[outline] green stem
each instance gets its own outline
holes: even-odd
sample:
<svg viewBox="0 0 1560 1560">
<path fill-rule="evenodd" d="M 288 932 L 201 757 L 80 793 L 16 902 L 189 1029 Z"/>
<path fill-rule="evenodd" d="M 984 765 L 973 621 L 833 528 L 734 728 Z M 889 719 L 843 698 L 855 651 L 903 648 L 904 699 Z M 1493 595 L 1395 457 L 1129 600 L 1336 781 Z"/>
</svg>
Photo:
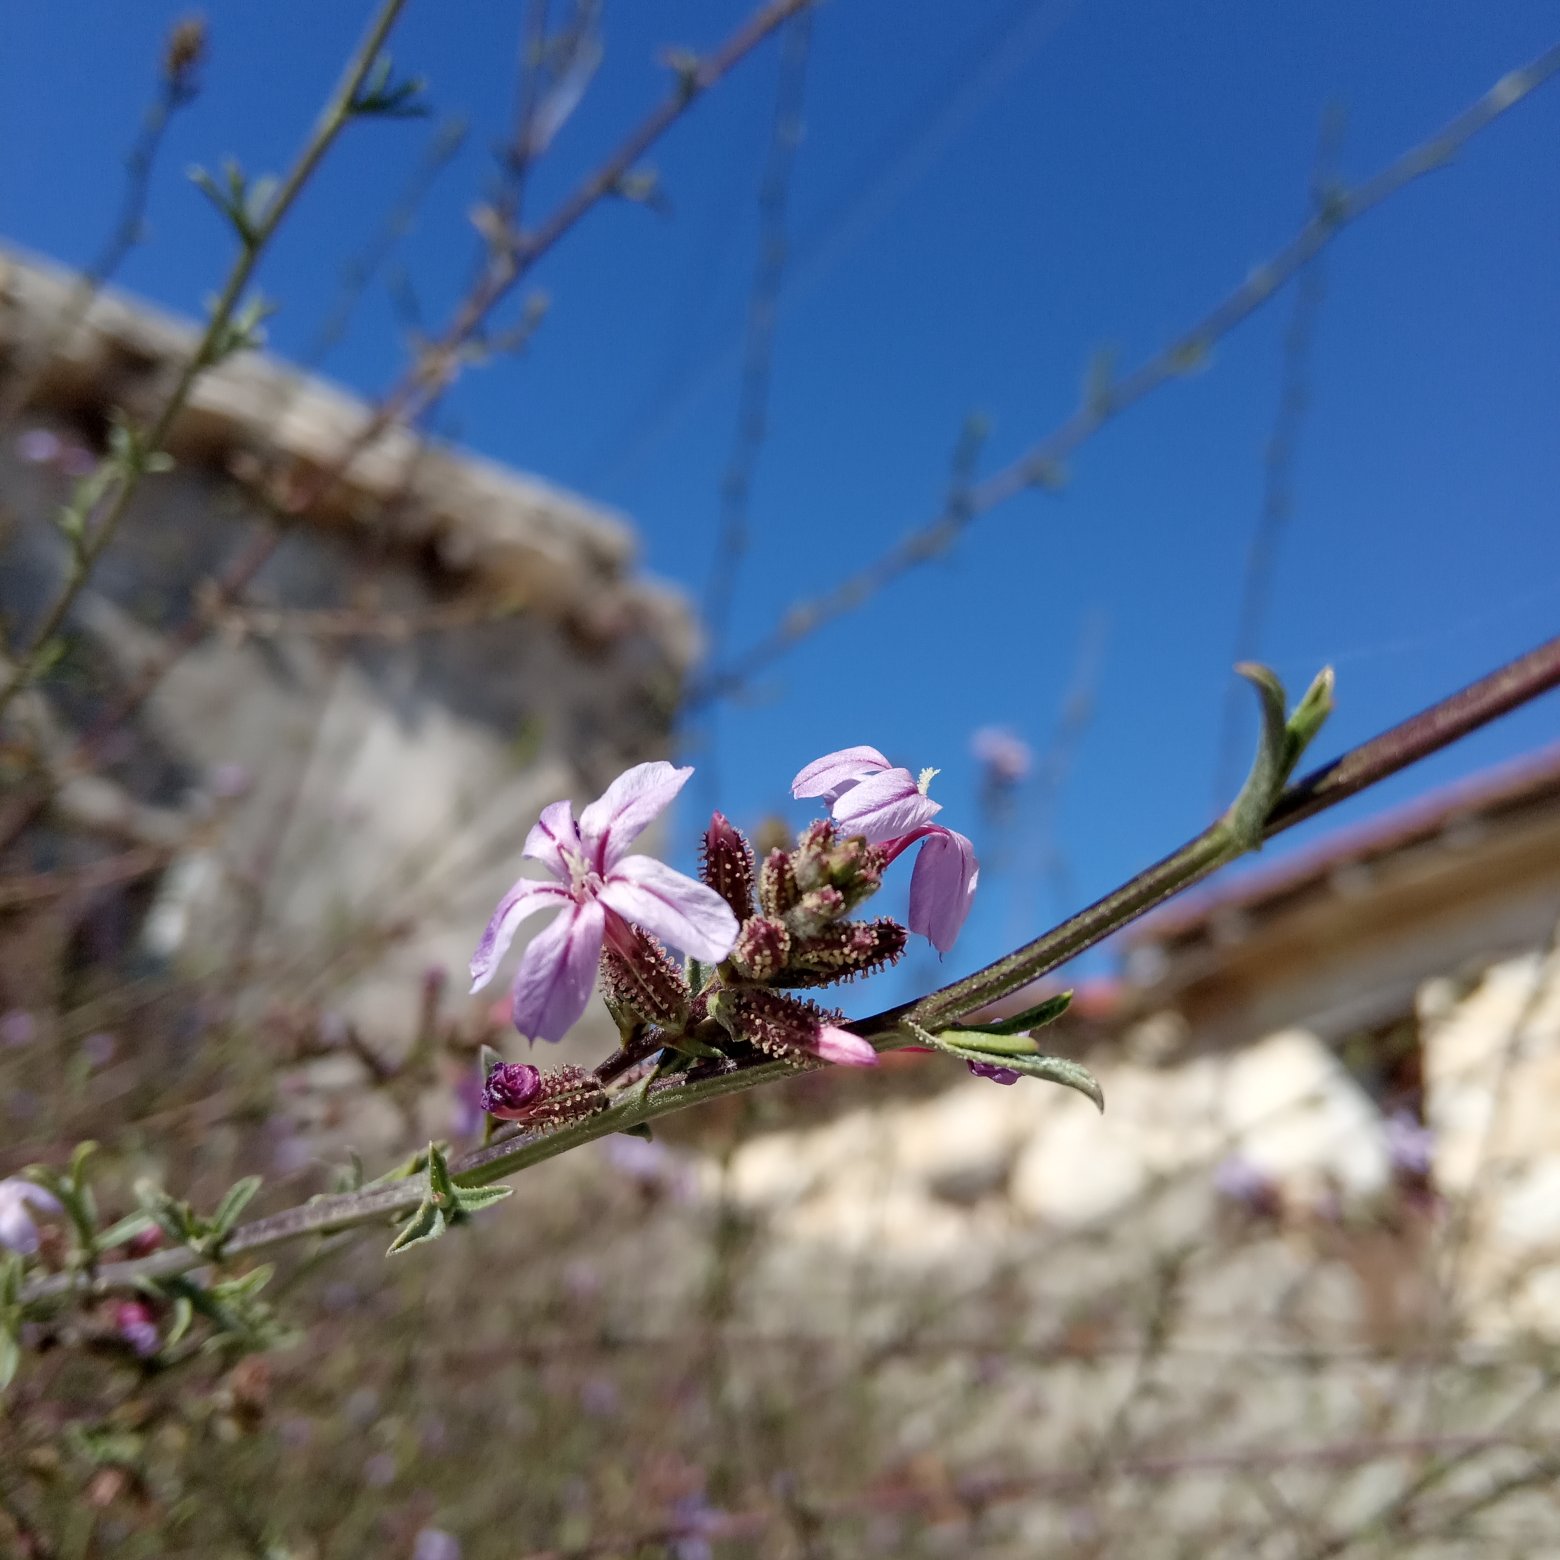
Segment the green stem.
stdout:
<svg viewBox="0 0 1560 1560">
<path fill-rule="evenodd" d="M 269 242 L 338 135 L 352 116 L 352 105 L 407 0 L 385 0 L 319 117 L 306 145 L 251 232 L 244 237 L 241 250 L 213 307 L 205 330 L 153 423 L 136 443 L 147 454 L 159 452 L 201 374 L 207 369 Z M 112 540 L 145 473 L 144 461 L 136 461 L 121 472 L 102 512 L 73 559 L 67 578 L 0 692 L 0 716 L 31 681 L 39 661 L 63 625 L 102 554 Z"/>
<path fill-rule="evenodd" d="M 908 1005 L 883 1011 L 851 1026 L 886 1051 L 916 1043 L 906 1019 L 926 1028 L 945 1025 L 1047 973 L 1259 842 L 1231 826 L 1227 816 L 1179 849 L 1030 944 Z M 1307 776 L 1284 791 L 1268 814 L 1264 839 L 1347 798 L 1560 684 L 1559 636 Z M 756 1061 L 693 1068 L 633 1093 L 591 1118 L 552 1132 L 517 1136 L 474 1150 L 450 1164 L 451 1172 L 463 1185 L 484 1186 L 593 1140 L 722 1096 L 755 1088 L 795 1074 L 798 1068 L 782 1062 Z M 224 1245 L 224 1257 L 257 1253 L 305 1236 L 325 1236 L 412 1212 L 424 1199 L 424 1179 L 416 1178 L 320 1199 L 238 1227 Z M 23 1301 L 115 1291 L 198 1267 L 207 1260 L 181 1246 L 99 1269 L 94 1276 L 54 1274 L 27 1285 Z"/>
</svg>

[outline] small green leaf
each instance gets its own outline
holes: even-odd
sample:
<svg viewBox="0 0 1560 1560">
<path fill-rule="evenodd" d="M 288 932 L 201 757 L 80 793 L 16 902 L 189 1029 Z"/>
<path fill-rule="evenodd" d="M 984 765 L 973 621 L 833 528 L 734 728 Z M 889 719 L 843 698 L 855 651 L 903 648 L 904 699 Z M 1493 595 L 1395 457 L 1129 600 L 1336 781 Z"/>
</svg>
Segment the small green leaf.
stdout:
<svg viewBox="0 0 1560 1560">
<path fill-rule="evenodd" d="M 667 1047 L 689 1057 L 701 1059 L 720 1059 L 726 1054 L 718 1048 L 688 1035 L 668 1035 L 664 1038 Z"/>
<path fill-rule="evenodd" d="M 479 1057 L 480 1075 L 485 1083 L 492 1072 L 496 1067 L 504 1064 L 502 1054 L 491 1046 L 484 1043 L 480 1046 Z"/>
<path fill-rule="evenodd" d="M 456 1203 L 456 1188 L 448 1168 L 447 1160 L 439 1144 L 430 1141 L 427 1152 L 428 1195 L 441 1206 L 449 1207 Z"/>
<path fill-rule="evenodd" d="M 125 1216 L 97 1235 L 95 1243 L 98 1252 L 128 1243 L 155 1226 L 155 1221 L 147 1214 L 143 1212 Z"/>
<path fill-rule="evenodd" d="M 1257 663 L 1241 663 L 1234 669 L 1255 688 L 1260 702 L 1262 724 L 1257 753 L 1240 793 L 1224 815 L 1223 823 L 1243 851 L 1259 847 L 1266 821 L 1294 767 L 1332 709 L 1333 672 L 1327 667 L 1315 678 L 1292 714 L 1286 716 L 1286 694 L 1282 683 L 1270 669 Z"/>
<path fill-rule="evenodd" d="M 1091 1073 L 1080 1064 L 1065 1058 L 1009 1048 L 1022 1046 L 1026 1037 L 1006 1036 L 996 1032 L 980 1033 L 964 1029 L 946 1029 L 933 1033 L 911 1020 L 903 1020 L 904 1027 L 916 1039 L 961 1060 L 991 1066 L 1000 1066 L 1024 1075 L 1059 1084 L 1085 1094 L 1103 1113 L 1104 1107 L 1103 1090 Z"/>
<path fill-rule="evenodd" d="M 950 1027 L 957 1033 L 1007 1036 L 1023 1034 L 1051 1023 L 1061 1017 L 1071 1005 L 1073 993 L 1070 989 L 1049 998 L 1037 1005 L 1005 1019 L 983 1022 L 977 1026 L 957 1024 Z"/>
<path fill-rule="evenodd" d="M 0 1312 L 9 1311 L 20 1305 L 24 1261 L 19 1254 L 7 1252 L 0 1256 Z"/>
<path fill-rule="evenodd" d="M 182 1339 L 190 1329 L 194 1318 L 194 1307 L 188 1295 L 180 1294 L 174 1297 L 172 1309 L 173 1320 L 164 1340 L 164 1348 L 170 1347 Z"/>
<path fill-rule="evenodd" d="M 261 1264 L 247 1273 L 226 1279 L 212 1286 L 212 1293 L 224 1301 L 235 1302 L 254 1298 L 269 1282 L 275 1271 L 273 1264 Z"/>
<path fill-rule="evenodd" d="M 230 159 L 224 162 L 221 181 L 203 167 L 197 166 L 189 170 L 189 178 L 212 202 L 233 227 L 242 244 L 252 248 L 257 239 L 256 226 L 252 219 L 247 177 L 236 162 Z"/>
<path fill-rule="evenodd" d="M 261 1187 L 262 1177 L 254 1175 L 243 1178 L 236 1182 L 223 1199 L 212 1219 L 213 1232 L 219 1237 L 225 1237 L 233 1228 L 244 1209 Z"/>
<path fill-rule="evenodd" d="M 16 1338 L 9 1331 L 0 1331 L 0 1392 L 4 1392 L 13 1380 L 20 1363 L 20 1347 Z"/>
<path fill-rule="evenodd" d="M 418 1244 L 439 1238 L 444 1234 L 447 1225 L 443 1210 L 426 1198 L 402 1227 L 387 1249 L 387 1256 L 396 1254 Z"/>
<path fill-rule="evenodd" d="M 357 116 L 400 118 L 425 117 L 430 111 L 420 99 L 426 87 L 422 78 L 414 77 L 401 82 L 392 81 L 393 64 L 389 55 L 381 54 L 376 58 L 349 105 L 349 112 Z"/>
<path fill-rule="evenodd" d="M 1103 1090 L 1092 1074 L 1083 1065 L 1066 1058 L 1041 1054 L 1002 1054 L 964 1043 L 966 1037 L 960 1034 L 951 1044 L 947 1037 L 940 1035 L 938 1048 L 965 1061 L 1000 1066 L 1040 1080 L 1055 1083 L 1085 1094 L 1102 1113 L 1105 1109 Z"/>
<path fill-rule="evenodd" d="M 1039 1045 L 1032 1036 L 1025 1034 L 1009 1035 L 997 1030 L 983 1030 L 960 1025 L 955 1028 L 939 1032 L 939 1042 L 945 1041 L 961 1050 L 974 1051 L 991 1058 L 1006 1058 L 1016 1056 L 1031 1056 L 1039 1054 Z"/>
<path fill-rule="evenodd" d="M 456 1188 L 456 1205 L 461 1214 L 469 1214 L 506 1198 L 513 1194 L 514 1188 L 510 1186 L 492 1186 L 488 1187 Z"/>
<path fill-rule="evenodd" d="M 188 1206 L 176 1200 L 148 1178 L 141 1178 L 134 1185 L 134 1191 L 144 1210 L 172 1241 L 182 1245 L 190 1242 L 201 1233 Z"/>
</svg>

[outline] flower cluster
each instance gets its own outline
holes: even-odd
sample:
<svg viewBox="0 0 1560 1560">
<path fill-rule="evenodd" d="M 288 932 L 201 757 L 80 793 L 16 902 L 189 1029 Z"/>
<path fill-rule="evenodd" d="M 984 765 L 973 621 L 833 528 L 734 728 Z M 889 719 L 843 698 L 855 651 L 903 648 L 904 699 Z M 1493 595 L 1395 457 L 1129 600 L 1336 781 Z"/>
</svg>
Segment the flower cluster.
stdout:
<svg viewBox="0 0 1560 1560">
<path fill-rule="evenodd" d="M 554 908 L 557 916 L 528 944 L 513 982 L 511 1011 L 518 1031 L 532 1039 L 559 1040 L 581 1015 L 597 982 L 626 1047 L 635 1055 L 689 1058 L 732 1057 L 755 1051 L 777 1059 L 871 1066 L 876 1049 L 847 1028 L 842 1014 L 794 992 L 845 982 L 895 963 L 913 931 L 946 953 L 967 917 L 979 870 L 970 840 L 932 820 L 941 809 L 926 793 L 935 770 L 914 777 L 868 746 L 826 755 L 796 775 L 793 796 L 823 799 L 830 815 L 807 826 L 790 849 L 775 848 L 759 863 L 744 836 L 718 811 L 705 832 L 700 882 L 628 849 L 634 840 L 672 802 L 693 771 L 659 761 L 629 769 L 576 819 L 567 800 L 546 807 L 525 841 L 524 853 L 546 876 L 521 878 L 501 900 L 472 959 L 473 992 L 489 983 L 520 926 L 535 913 Z M 555 1125 L 604 1107 L 608 1097 L 595 1076 L 571 1067 L 546 1071 L 524 1064 L 503 1064 L 488 1072 L 481 1103 L 487 1115 L 534 1125 Z M 857 918 L 854 912 L 879 889 L 890 863 L 917 843 L 920 849 L 910 883 L 909 930 L 889 917 Z"/>
</svg>

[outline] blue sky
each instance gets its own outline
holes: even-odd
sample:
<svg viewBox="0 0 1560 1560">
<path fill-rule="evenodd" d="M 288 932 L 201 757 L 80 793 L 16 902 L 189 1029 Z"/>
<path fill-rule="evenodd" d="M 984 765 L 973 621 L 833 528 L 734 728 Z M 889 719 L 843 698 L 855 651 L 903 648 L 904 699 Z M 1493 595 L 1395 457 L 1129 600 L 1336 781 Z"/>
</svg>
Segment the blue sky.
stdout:
<svg viewBox="0 0 1560 1560">
<path fill-rule="evenodd" d="M 1349 181 L 1373 172 L 1560 36 L 1560 14 L 1535 0 L 1322 0 L 1254 6 L 1243 0 L 966 0 L 962 5 L 827 0 L 816 18 L 790 206 L 791 261 L 780 303 L 769 425 L 751 506 L 755 540 L 737 591 L 733 643 L 758 638 L 792 599 L 863 563 L 939 507 L 960 425 L 978 411 L 992 429 L 981 466 L 993 470 L 1066 416 L 1097 348 L 1129 367 L 1203 312 L 1300 223 L 1323 107 L 1347 113 L 1338 170 Z M 1095 707 L 1060 799 L 1055 826 L 1079 903 L 1161 854 L 1208 820 L 1244 561 L 1258 511 L 1292 296 L 1285 294 L 1218 347 L 1207 370 L 1161 391 L 1081 451 L 1064 494 L 1025 497 L 980 520 L 955 551 L 795 650 L 718 722 L 722 805 L 743 821 L 784 804 L 790 774 L 828 748 L 869 741 L 912 767 L 937 764 L 945 819 L 1009 864 L 1035 847 L 982 839 L 970 732 L 1000 722 L 1043 748 L 1090 622 L 1104 625 Z M 1260 653 L 1298 688 L 1323 661 L 1337 666 L 1340 702 L 1321 754 L 1365 737 L 1555 632 L 1560 623 L 1560 83 L 1553 84 L 1329 249 L 1284 539 Z M 648 568 L 703 591 L 733 426 L 762 169 L 778 71 L 771 48 L 697 109 L 654 154 L 670 210 L 602 207 L 538 271 L 553 307 L 528 355 L 471 373 L 450 399 L 446 419 L 464 443 L 621 509 L 640 529 Z M 9 7 L 0 58 L 0 235 L 70 263 L 100 247 L 173 4 L 78 0 L 70 6 Z M 200 102 L 176 122 L 153 194 L 149 239 L 121 271 L 121 284 L 182 312 L 194 312 L 228 264 L 227 236 L 182 171 L 232 155 L 256 173 L 287 163 L 365 20 L 365 4 L 225 1 L 208 7 L 213 49 Z M 394 52 L 472 132 L 396 256 L 430 321 L 441 321 L 469 274 L 474 244 L 466 218 L 509 117 L 520 6 L 411 3 Z M 299 353 L 332 305 L 340 276 L 425 151 L 431 123 L 358 126 L 329 161 L 263 271 L 277 351 Z M 711 46 L 747 9 L 713 0 L 605 1 L 603 68 L 531 185 L 530 211 L 549 209 L 659 95 L 661 45 Z M 1552 696 L 1333 816 L 1354 818 L 1556 737 L 1560 710 Z M 949 975 L 1045 923 L 1053 892 L 1009 868 L 993 871 Z M 325 370 L 370 395 L 403 361 L 394 308 L 378 288 Z"/>
</svg>

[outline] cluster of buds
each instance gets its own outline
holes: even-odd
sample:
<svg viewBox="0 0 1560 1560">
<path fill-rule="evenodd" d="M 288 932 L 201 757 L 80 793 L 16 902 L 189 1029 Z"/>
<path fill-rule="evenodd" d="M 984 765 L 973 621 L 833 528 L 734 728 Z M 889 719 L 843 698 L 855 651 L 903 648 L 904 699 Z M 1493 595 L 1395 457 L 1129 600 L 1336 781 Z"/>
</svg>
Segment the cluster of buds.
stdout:
<svg viewBox="0 0 1560 1560">
<path fill-rule="evenodd" d="M 832 985 L 889 966 L 903 954 L 908 932 L 891 919 L 851 920 L 850 913 L 879 888 L 888 853 L 858 836 L 844 838 L 827 819 L 808 826 L 793 850 L 773 849 L 759 869 L 747 840 L 721 813 L 715 813 L 704 838 L 701 878 L 730 908 L 738 929 L 728 955 L 713 966 L 680 967 L 655 938 L 639 927 L 609 928 L 600 968 L 602 993 L 627 1043 L 662 1047 L 701 1057 L 748 1045 L 773 1058 L 804 1062 L 813 1058 L 849 1065 L 872 1065 L 877 1057 L 872 1045 L 842 1029 L 843 1015 L 787 993 L 787 989 Z"/>
<path fill-rule="evenodd" d="M 755 878 L 753 854 L 740 832 L 720 813 L 715 813 L 704 840 L 703 879 L 726 899 L 742 924 L 729 961 L 741 981 L 777 987 L 813 987 L 833 984 L 890 966 L 902 955 L 909 934 L 893 919 L 849 920 L 850 913 L 879 889 L 888 860 L 886 849 L 857 836 L 843 838 L 833 823 L 822 819 L 805 828 L 794 850 L 772 849 Z"/>
</svg>

